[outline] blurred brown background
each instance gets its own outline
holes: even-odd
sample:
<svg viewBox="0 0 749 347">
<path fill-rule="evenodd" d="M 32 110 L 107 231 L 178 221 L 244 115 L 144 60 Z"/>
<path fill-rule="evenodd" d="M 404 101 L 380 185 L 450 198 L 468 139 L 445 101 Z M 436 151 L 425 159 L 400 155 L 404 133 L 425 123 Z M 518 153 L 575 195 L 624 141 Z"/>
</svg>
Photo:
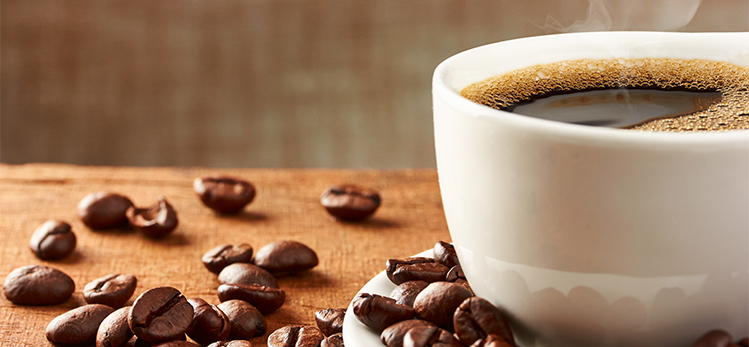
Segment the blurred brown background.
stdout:
<svg viewBox="0 0 749 347">
<path fill-rule="evenodd" d="M 553 32 L 546 17 L 553 15 L 559 28 L 587 18 L 592 3 L 585 0 L 287 0 L 207 1 L 3 0 L 0 4 L 1 42 L 0 161 L 5 163 L 60 162 L 89 165 L 252 167 L 341 167 L 385 169 L 434 166 L 430 84 L 432 71 L 444 58 L 471 47 L 507 39 Z M 749 31 L 749 0 L 704 0 L 690 23 L 679 31 Z M 612 29 L 668 30 L 634 22 L 614 20 Z M 649 2 L 635 1 L 630 18 L 647 18 Z"/>
</svg>

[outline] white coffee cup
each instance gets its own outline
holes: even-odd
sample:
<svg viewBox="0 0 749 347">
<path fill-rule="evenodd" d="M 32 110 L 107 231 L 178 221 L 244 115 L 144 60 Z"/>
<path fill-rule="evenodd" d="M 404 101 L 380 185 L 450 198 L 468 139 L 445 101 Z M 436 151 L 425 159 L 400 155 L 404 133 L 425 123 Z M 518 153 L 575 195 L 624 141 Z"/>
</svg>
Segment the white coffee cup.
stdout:
<svg viewBox="0 0 749 347">
<path fill-rule="evenodd" d="M 521 346 L 688 346 L 710 329 L 725 329 L 737 339 L 749 334 L 749 131 L 685 133 L 647 132 L 577 125 L 527 117 L 486 107 L 463 98 L 457 93 L 467 85 L 523 67 L 586 58 L 668 58 L 716 60 L 749 67 L 749 33 L 596 32 L 530 37 L 483 46 L 451 56 L 437 67 L 433 79 L 434 121 L 438 174 L 447 223 L 466 277 L 477 296 L 490 300 L 506 313 Z"/>
</svg>

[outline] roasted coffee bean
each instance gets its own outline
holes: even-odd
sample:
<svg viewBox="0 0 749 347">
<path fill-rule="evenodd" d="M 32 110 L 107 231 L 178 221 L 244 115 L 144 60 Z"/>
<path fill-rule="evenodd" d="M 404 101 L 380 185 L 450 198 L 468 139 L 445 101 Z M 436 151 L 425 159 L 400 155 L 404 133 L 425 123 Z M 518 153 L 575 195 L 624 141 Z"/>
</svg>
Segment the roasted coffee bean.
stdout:
<svg viewBox="0 0 749 347">
<path fill-rule="evenodd" d="M 508 342 L 511 346 L 515 345 L 513 334 L 507 321 L 502 313 L 493 304 L 486 300 L 478 297 L 470 297 L 462 302 L 455 311 L 453 315 L 453 324 L 457 337 L 463 345 L 469 346 L 479 339 L 489 335 L 496 335 Z"/>
<path fill-rule="evenodd" d="M 342 220 L 361 220 L 373 214 L 381 204 L 381 199 L 379 194 L 375 190 L 354 185 L 334 185 L 324 191 L 320 197 L 320 202 L 332 216 Z"/>
<path fill-rule="evenodd" d="M 225 267 L 218 275 L 218 280 L 223 284 L 258 284 L 274 288 L 278 288 L 277 281 L 273 275 L 267 271 L 255 265 L 246 263 L 235 263 Z"/>
<path fill-rule="evenodd" d="M 346 308 L 331 308 L 315 311 L 315 319 L 316 325 L 325 336 L 331 336 L 338 333 L 341 333 L 343 328 L 343 323 L 346 312 Z"/>
<path fill-rule="evenodd" d="M 191 341 L 175 340 L 173 341 L 163 342 L 153 345 L 153 347 L 199 347 L 201 346 Z"/>
<path fill-rule="evenodd" d="M 192 324 L 187 331 L 187 335 L 195 341 L 203 345 L 209 344 L 213 342 L 227 339 L 231 329 L 231 323 L 225 313 L 213 305 L 200 298 L 192 298 L 187 301 L 193 306 L 194 314 Z"/>
<path fill-rule="evenodd" d="M 510 343 L 502 338 L 496 335 L 489 335 L 479 339 L 474 342 L 470 347 L 515 347 L 515 345 Z"/>
<path fill-rule="evenodd" d="M 126 211 L 126 214 L 129 224 L 144 235 L 151 238 L 163 238 L 173 231 L 178 225 L 178 218 L 175 210 L 166 200 L 163 196 L 159 196 L 157 202 L 153 205 L 146 208 L 137 208 L 133 206 Z"/>
<path fill-rule="evenodd" d="M 123 346 L 132 338 L 133 334 L 128 324 L 127 319 L 131 306 L 126 306 L 116 310 L 107 316 L 100 324 L 96 334 L 96 347 L 119 347 Z"/>
<path fill-rule="evenodd" d="M 435 324 L 428 321 L 417 319 L 409 319 L 391 325 L 384 329 L 380 335 L 380 339 L 383 344 L 389 347 L 403 347 L 403 338 L 410 329 L 422 326 L 429 326 L 436 327 Z"/>
<path fill-rule="evenodd" d="M 92 229 L 101 229 L 117 227 L 126 225 L 127 221 L 126 212 L 133 204 L 129 198 L 119 194 L 107 192 L 99 192 L 90 194 L 83 198 L 78 205 L 78 214 L 85 225 Z"/>
<path fill-rule="evenodd" d="M 166 341 L 154 342 L 150 342 L 140 338 L 136 338 L 135 340 L 134 347 L 151 347 L 161 344 L 159 343 L 163 343 Z M 187 341 L 187 338 L 185 334 L 184 334 L 173 340 L 167 341 L 165 342 L 182 341 Z M 126 346 L 130 346 L 129 342 Z"/>
<path fill-rule="evenodd" d="M 118 308 L 122 306 L 128 301 L 135 291 L 137 284 L 137 280 L 135 276 L 130 274 L 112 274 L 96 279 L 85 286 L 83 290 L 83 296 L 85 301 L 90 304 L 97 303 L 107 305 L 114 308 Z"/>
<path fill-rule="evenodd" d="M 73 252 L 76 246 L 76 236 L 72 231 L 69 223 L 59 220 L 51 220 L 46 222 L 36 229 L 31 238 L 29 246 L 32 252 L 39 258 L 45 260 L 51 260 L 64 258 Z"/>
<path fill-rule="evenodd" d="M 195 179 L 193 186 L 194 190 L 204 205 L 220 213 L 227 214 L 233 214 L 239 212 L 255 198 L 256 191 L 253 185 L 246 181 L 236 178 L 221 176 L 215 177 L 204 177 Z"/>
<path fill-rule="evenodd" d="M 230 320 L 231 326 L 230 334 L 228 339 L 232 340 L 243 339 L 248 339 L 257 336 L 262 336 L 266 331 L 266 323 L 261 313 L 253 305 L 241 300 L 228 300 L 218 305 L 218 308 L 224 312 Z"/>
<path fill-rule="evenodd" d="M 253 253 L 253 249 L 249 244 L 243 243 L 244 244 L 234 245 L 224 244 L 217 246 L 205 253 L 202 257 L 202 261 L 208 270 L 218 275 L 225 266 L 235 263 L 248 263 L 251 261 Z"/>
<path fill-rule="evenodd" d="M 283 290 L 258 284 L 223 284 L 218 287 L 218 294 L 219 300 L 223 302 L 228 300 L 237 299 L 245 301 L 253 305 L 264 315 L 269 314 L 281 307 L 285 300 L 285 293 Z"/>
<path fill-rule="evenodd" d="M 448 331 L 432 326 L 419 326 L 408 330 L 403 339 L 403 347 L 429 347 L 433 346 L 438 347 L 462 347 L 459 341 Z"/>
<path fill-rule="evenodd" d="M 266 245 L 259 249 L 255 255 L 254 264 L 270 272 L 275 275 L 292 274 L 310 269 L 318 265 L 319 261 L 315 252 L 307 246 L 297 241 L 278 241 Z"/>
<path fill-rule="evenodd" d="M 445 277 L 449 270 L 447 266 L 437 263 L 433 258 L 419 257 L 415 257 L 404 259 L 389 259 L 386 263 L 387 270 L 386 272 L 388 277 L 394 284 L 399 285 L 405 282 L 415 280 L 421 280 L 429 283 L 439 281 L 444 281 Z"/>
<path fill-rule="evenodd" d="M 56 269 L 41 265 L 32 265 L 18 268 L 10 272 L 7 276 L 4 283 L 4 293 L 7 299 L 13 303 L 19 305 L 55 305 L 67 301 L 71 296 L 75 289 L 75 285 L 72 279 L 64 273 Z"/>
<path fill-rule="evenodd" d="M 463 301 L 472 296 L 471 291 L 464 286 L 459 284 L 448 282 L 435 282 L 429 284 L 426 288 L 419 293 L 414 302 L 413 308 L 417 317 L 434 323 L 441 328 L 451 331 L 453 331 L 453 314 Z"/>
<path fill-rule="evenodd" d="M 716 329 L 708 332 L 701 336 L 691 347 L 727 347 L 731 345 L 733 341 L 732 337 L 729 332 L 722 330 Z"/>
<path fill-rule="evenodd" d="M 337 333 L 329 336 L 322 340 L 320 344 L 320 347 L 344 347 L 344 343 L 342 333 Z"/>
<path fill-rule="evenodd" d="M 321 331 L 315 327 L 307 326 L 285 326 L 278 329 L 268 336 L 267 343 L 268 347 L 318 347 L 324 338 L 324 337 Z"/>
<path fill-rule="evenodd" d="M 231 341 L 218 341 L 211 344 L 206 347 L 253 347 L 252 343 L 250 341 L 244 340 L 233 340 Z"/>
<path fill-rule="evenodd" d="M 141 294 L 135 301 L 128 317 L 128 324 L 135 335 L 140 339 L 150 342 L 162 342 L 174 340 L 184 335 L 192 322 L 194 311 L 192 306 L 177 289 L 170 287 L 157 287 L 148 290 Z"/>
<path fill-rule="evenodd" d="M 48 341 L 57 344 L 78 344 L 93 343 L 96 337 L 97 331 L 102 321 L 110 314 L 114 311 L 111 307 L 105 305 L 95 304 L 78 307 L 58 316 L 49 323 L 46 328 L 46 337 Z"/>
<path fill-rule="evenodd" d="M 390 293 L 390 297 L 396 300 L 396 303 L 405 305 L 413 307 L 413 303 L 416 297 L 429 283 L 419 280 L 410 281 L 404 282 L 399 285 Z"/>
<path fill-rule="evenodd" d="M 439 263 L 449 268 L 460 265 L 454 245 L 443 241 L 438 241 L 433 248 L 433 258 Z"/>
<path fill-rule="evenodd" d="M 353 312 L 357 319 L 367 326 L 379 332 L 391 325 L 402 320 L 412 319 L 414 316 L 414 310 L 409 306 L 397 304 L 394 299 L 376 294 L 360 293 L 353 299 Z"/>
</svg>

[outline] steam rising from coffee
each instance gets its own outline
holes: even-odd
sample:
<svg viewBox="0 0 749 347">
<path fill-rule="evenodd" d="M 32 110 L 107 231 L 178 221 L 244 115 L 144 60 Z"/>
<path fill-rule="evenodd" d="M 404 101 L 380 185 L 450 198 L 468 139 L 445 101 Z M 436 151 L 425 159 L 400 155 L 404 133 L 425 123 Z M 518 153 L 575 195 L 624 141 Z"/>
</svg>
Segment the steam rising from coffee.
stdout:
<svg viewBox="0 0 749 347">
<path fill-rule="evenodd" d="M 552 14 L 548 14 L 544 24 L 540 28 L 550 33 L 597 31 L 641 30 L 650 31 L 675 31 L 685 26 L 691 21 L 700 5 L 701 0 L 588 0 L 588 7 L 587 18 L 575 21 L 567 26 Z"/>
</svg>

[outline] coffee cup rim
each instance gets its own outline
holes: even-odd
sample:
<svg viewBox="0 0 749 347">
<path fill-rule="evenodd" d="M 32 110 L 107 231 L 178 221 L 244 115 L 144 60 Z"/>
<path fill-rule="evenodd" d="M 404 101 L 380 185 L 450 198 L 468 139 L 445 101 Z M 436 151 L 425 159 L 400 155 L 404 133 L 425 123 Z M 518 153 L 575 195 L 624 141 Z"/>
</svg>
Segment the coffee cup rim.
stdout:
<svg viewBox="0 0 749 347">
<path fill-rule="evenodd" d="M 643 31 L 627 31 L 623 32 L 596 32 L 570 33 L 534 36 L 497 42 L 462 51 L 446 59 L 436 67 L 433 77 L 433 97 L 441 99 L 454 109 L 463 114 L 502 123 L 520 130 L 545 134 L 571 140 L 594 141 L 598 143 L 628 143 L 640 145 L 656 145 L 675 146 L 683 144 L 741 145 L 745 147 L 749 137 L 749 130 L 686 132 L 672 132 L 644 131 L 590 126 L 566 123 L 530 117 L 496 109 L 473 102 L 459 95 L 459 90 L 471 83 L 478 82 L 490 77 L 522 67 L 536 65 L 530 62 L 526 65 L 496 73 L 488 72 L 458 88 L 451 87 L 451 74 L 460 73 L 478 75 L 476 66 L 467 67 L 455 66 L 478 54 L 489 53 L 499 59 L 508 52 L 518 47 L 531 47 L 534 52 L 539 51 L 551 44 L 558 45 L 567 42 L 582 42 L 589 45 L 604 42 L 609 46 L 598 51 L 601 55 L 593 58 L 619 57 L 615 52 L 623 49 L 615 47 L 613 51 L 605 52 L 610 47 L 615 46 L 617 42 L 631 42 L 672 45 L 677 46 L 686 42 L 697 42 L 714 47 L 726 47 L 725 41 L 744 43 L 733 46 L 731 59 L 720 59 L 742 66 L 749 66 L 749 32 L 702 33 L 647 32 Z M 705 58 L 698 54 L 694 55 L 680 56 L 660 56 L 664 58 L 703 59 L 710 59 L 709 52 Z M 562 56 L 552 51 L 546 63 L 557 61 L 576 59 L 572 53 L 572 58 L 557 58 Z M 461 77 L 464 81 L 470 78 Z"/>
</svg>

